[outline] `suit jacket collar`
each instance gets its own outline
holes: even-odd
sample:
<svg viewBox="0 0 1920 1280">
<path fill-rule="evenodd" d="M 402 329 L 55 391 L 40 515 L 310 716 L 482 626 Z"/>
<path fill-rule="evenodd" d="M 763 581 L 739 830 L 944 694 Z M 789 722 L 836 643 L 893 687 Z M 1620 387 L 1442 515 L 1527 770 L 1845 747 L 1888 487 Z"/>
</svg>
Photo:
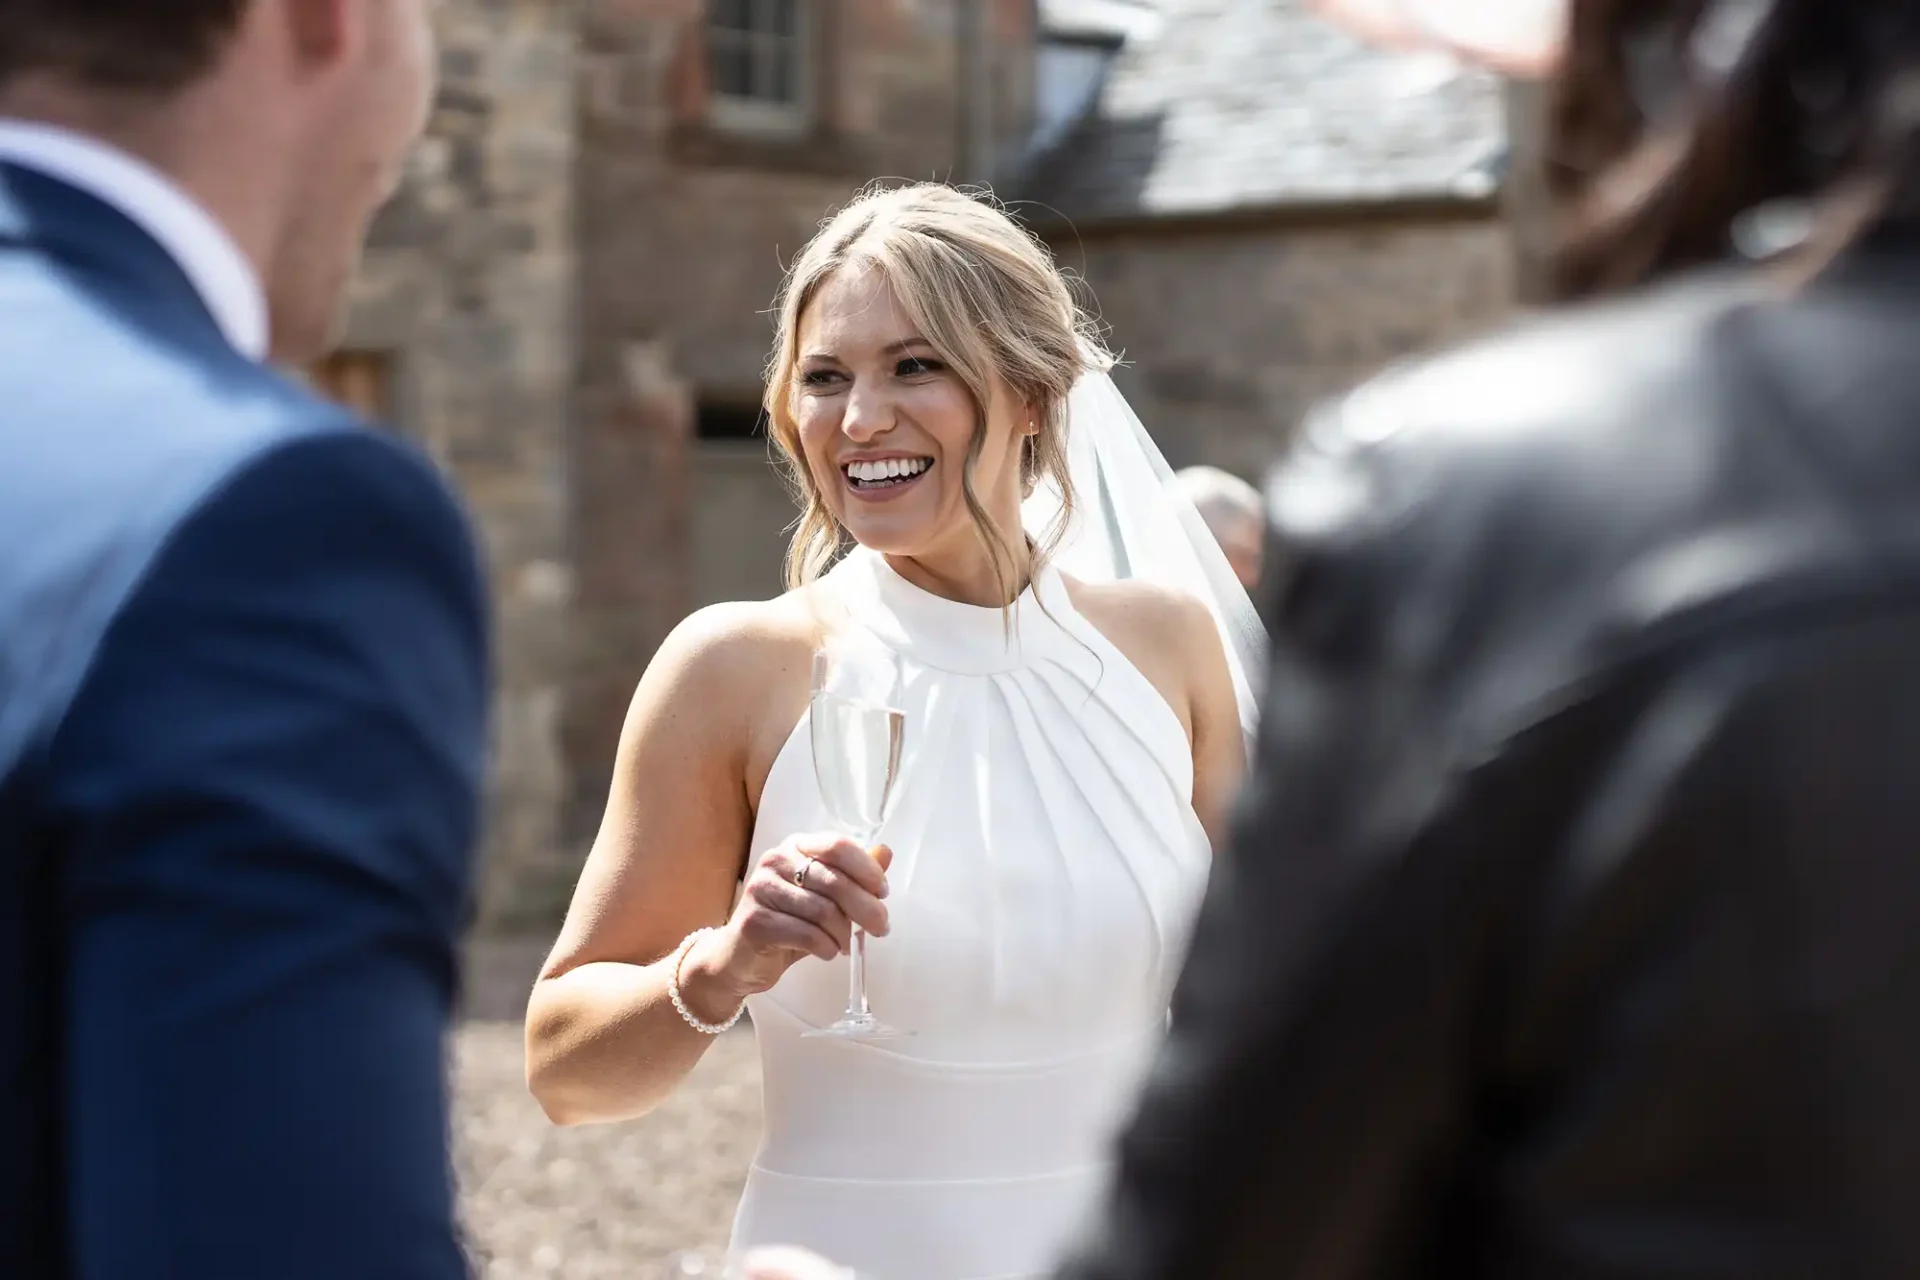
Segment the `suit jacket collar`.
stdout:
<svg viewBox="0 0 1920 1280">
<path fill-rule="evenodd" d="M 164 251 L 187 278 L 234 348 L 256 361 L 266 356 L 268 329 L 264 297 L 257 273 L 222 226 L 164 175 L 135 158 L 82 134 L 0 117 L 0 170 L 12 175 L 35 175 L 109 206 Z M 44 249 L 89 252 L 100 246 L 74 243 L 101 226 L 100 218 L 85 218 L 77 236 L 60 233 L 73 229 L 58 221 L 40 225 L 34 238 Z M 27 183 L 22 203 L 41 206 L 49 202 L 42 184 Z"/>
<path fill-rule="evenodd" d="M 126 214 L 91 194 L 39 173 L 0 162 L 0 254 L 10 248 L 42 254 L 117 312 L 138 318 L 142 328 L 198 348 L 211 344 L 233 349 L 202 293 L 173 256 Z"/>
</svg>

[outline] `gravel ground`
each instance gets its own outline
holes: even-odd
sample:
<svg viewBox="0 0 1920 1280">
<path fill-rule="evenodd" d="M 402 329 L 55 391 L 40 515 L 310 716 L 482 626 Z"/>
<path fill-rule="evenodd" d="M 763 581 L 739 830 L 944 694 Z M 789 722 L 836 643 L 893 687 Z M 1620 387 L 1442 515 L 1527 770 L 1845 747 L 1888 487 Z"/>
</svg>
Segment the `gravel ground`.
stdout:
<svg viewBox="0 0 1920 1280">
<path fill-rule="evenodd" d="M 543 952 L 539 943 L 493 942 L 473 947 L 468 960 L 468 1012 L 458 1033 L 455 1068 L 455 1137 L 464 1213 L 482 1279 L 657 1280 L 689 1274 L 669 1261 L 679 1251 L 705 1251 L 717 1258 L 726 1241 L 733 1212 L 760 1130 L 759 1069 L 751 1031 L 745 1025 L 722 1037 L 667 1106 L 637 1123 L 564 1130 L 549 1124 L 525 1090 L 521 1024 L 525 994 Z"/>
</svg>

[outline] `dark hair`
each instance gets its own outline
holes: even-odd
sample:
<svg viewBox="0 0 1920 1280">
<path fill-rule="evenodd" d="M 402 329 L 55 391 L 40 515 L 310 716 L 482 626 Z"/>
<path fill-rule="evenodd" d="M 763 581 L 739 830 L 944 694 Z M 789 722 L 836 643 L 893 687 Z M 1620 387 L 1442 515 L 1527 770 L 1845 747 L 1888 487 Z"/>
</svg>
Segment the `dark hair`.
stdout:
<svg viewBox="0 0 1920 1280">
<path fill-rule="evenodd" d="M 1920 0 L 1573 0 L 1567 53 L 1547 103 L 1544 178 L 1559 210 L 1561 236 L 1547 287 L 1561 300 L 1609 293 L 1670 272 L 1731 257 L 1745 215 L 1772 202 L 1799 202 L 1811 228 L 1791 252 L 1796 273 L 1816 272 L 1849 246 L 1885 231 L 1920 226 Z"/>
<path fill-rule="evenodd" d="M 252 0 L 0 0 L 0 86 L 27 72 L 54 72 L 102 90 L 162 94 L 178 90 L 211 69 Z"/>
</svg>

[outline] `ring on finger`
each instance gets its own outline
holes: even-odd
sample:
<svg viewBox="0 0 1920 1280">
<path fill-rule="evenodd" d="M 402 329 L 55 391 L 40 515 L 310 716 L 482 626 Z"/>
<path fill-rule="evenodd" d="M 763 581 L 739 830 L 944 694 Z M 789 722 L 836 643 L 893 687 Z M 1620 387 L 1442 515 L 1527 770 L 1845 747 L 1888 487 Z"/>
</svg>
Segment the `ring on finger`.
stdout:
<svg viewBox="0 0 1920 1280">
<path fill-rule="evenodd" d="M 798 888 L 806 889 L 808 877 L 817 860 L 809 855 L 794 872 L 793 881 Z"/>
</svg>

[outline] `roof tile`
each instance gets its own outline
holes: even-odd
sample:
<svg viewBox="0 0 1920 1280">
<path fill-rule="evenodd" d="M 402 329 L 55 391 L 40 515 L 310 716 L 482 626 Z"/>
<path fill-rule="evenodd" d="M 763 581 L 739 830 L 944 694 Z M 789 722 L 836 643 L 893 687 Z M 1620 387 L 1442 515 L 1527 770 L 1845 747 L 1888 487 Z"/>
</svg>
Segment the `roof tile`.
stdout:
<svg viewBox="0 0 1920 1280">
<path fill-rule="evenodd" d="M 1088 116 L 1031 169 L 1020 196 L 1079 224 L 1121 218 L 1215 214 L 1259 206 L 1484 196 L 1487 173 L 1506 145 L 1499 79 L 1487 73 L 1457 69 L 1429 55 L 1405 55 L 1373 48 L 1308 11 L 1299 0 L 1160 0 L 1162 25 L 1156 34 L 1137 36 L 1119 53 Z"/>
</svg>

